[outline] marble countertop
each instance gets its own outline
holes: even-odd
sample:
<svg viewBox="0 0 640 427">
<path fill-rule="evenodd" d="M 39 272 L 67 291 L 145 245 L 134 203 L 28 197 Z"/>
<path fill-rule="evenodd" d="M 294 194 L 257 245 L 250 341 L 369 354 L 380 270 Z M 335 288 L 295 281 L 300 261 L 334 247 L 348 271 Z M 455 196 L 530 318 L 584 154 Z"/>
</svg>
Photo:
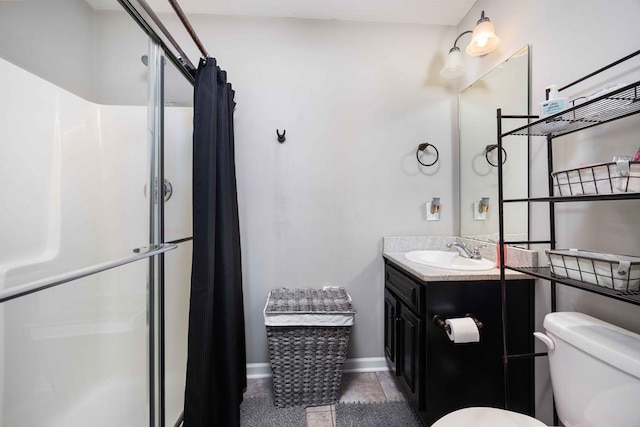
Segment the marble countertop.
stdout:
<svg viewBox="0 0 640 427">
<path fill-rule="evenodd" d="M 480 245 L 484 243 L 457 237 L 424 237 L 385 237 L 383 241 L 383 257 L 396 266 L 423 281 L 463 281 L 486 280 L 500 280 L 500 270 L 496 268 L 482 271 L 460 271 L 440 269 L 423 265 L 409 260 L 403 255 L 407 252 L 414 250 L 447 250 L 446 244 L 454 240 L 461 241 L 472 247 Z M 517 266 L 537 266 L 537 252 L 508 247 L 507 259 L 510 265 Z M 488 245 L 480 250 L 483 258 L 495 261 L 495 245 Z M 506 280 L 520 280 L 532 278 L 525 274 L 510 270 L 505 270 Z"/>
<path fill-rule="evenodd" d="M 383 257 L 398 267 L 423 281 L 462 281 L 485 280 L 500 280 L 500 270 L 495 268 L 490 270 L 478 271 L 460 271 L 440 269 L 426 266 L 409 260 L 404 257 L 405 252 L 383 252 Z M 505 271 L 507 281 L 508 280 L 526 279 L 530 277 L 522 273 L 510 270 Z"/>
</svg>

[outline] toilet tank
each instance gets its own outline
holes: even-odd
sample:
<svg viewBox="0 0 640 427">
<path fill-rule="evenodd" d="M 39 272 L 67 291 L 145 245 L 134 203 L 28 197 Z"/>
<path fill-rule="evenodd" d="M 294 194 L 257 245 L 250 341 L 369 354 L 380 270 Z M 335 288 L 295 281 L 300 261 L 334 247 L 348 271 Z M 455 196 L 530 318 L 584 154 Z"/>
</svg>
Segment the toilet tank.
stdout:
<svg viewBox="0 0 640 427">
<path fill-rule="evenodd" d="M 549 313 L 545 318 L 543 324 L 548 336 L 554 341 L 555 349 L 549 351 L 549 360 L 553 390 L 558 416 L 565 426 L 595 427 L 605 426 L 628 427 L 640 427 L 640 335 L 634 333 L 581 313 L 565 312 Z"/>
</svg>

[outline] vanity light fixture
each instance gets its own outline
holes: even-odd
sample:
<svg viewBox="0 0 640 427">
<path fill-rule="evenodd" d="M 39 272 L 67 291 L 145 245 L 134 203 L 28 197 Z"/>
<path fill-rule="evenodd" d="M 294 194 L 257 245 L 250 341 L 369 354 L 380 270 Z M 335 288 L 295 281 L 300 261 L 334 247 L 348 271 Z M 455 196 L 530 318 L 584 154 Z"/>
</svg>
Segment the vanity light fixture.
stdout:
<svg viewBox="0 0 640 427">
<path fill-rule="evenodd" d="M 432 199 L 431 206 L 431 213 L 434 214 L 439 213 L 440 211 L 440 199 L 439 197 L 435 197 Z"/>
<path fill-rule="evenodd" d="M 440 210 L 441 206 L 439 197 L 433 197 L 431 201 L 426 203 L 426 221 L 439 221 L 440 217 Z"/>
<path fill-rule="evenodd" d="M 489 208 L 489 198 L 487 197 L 483 197 L 480 202 L 479 205 L 479 207 L 480 213 L 484 213 L 488 212 Z"/>
<path fill-rule="evenodd" d="M 479 221 L 486 221 L 487 219 L 489 208 L 489 197 L 483 197 L 478 201 L 473 202 L 473 216 L 474 220 Z"/>
<path fill-rule="evenodd" d="M 445 60 L 445 64 L 440 73 L 443 78 L 450 79 L 456 78 L 464 75 L 466 71 L 461 50 L 457 47 L 457 43 L 462 36 L 466 34 L 472 34 L 472 40 L 466 48 L 466 53 L 471 56 L 482 56 L 494 50 L 498 47 L 500 40 L 496 35 L 493 23 L 485 15 L 483 10 L 481 16 L 476 25 L 473 31 L 464 31 L 457 37 Z"/>
</svg>

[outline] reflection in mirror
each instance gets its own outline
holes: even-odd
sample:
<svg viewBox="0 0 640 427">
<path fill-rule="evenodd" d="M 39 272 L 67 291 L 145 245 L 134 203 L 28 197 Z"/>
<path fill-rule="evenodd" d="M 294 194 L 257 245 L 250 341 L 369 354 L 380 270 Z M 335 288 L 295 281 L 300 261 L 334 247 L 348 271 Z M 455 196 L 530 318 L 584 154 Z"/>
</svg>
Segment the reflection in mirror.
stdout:
<svg viewBox="0 0 640 427">
<path fill-rule="evenodd" d="M 504 114 L 513 115 L 529 115 L 529 48 L 526 46 L 461 92 L 459 98 L 460 166 L 460 235 L 480 240 L 493 242 L 498 240 L 498 161 L 496 109 L 501 108 Z M 516 137 L 503 138 L 504 188 L 504 198 L 519 198 L 528 196 L 528 138 Z M 505 218 L 511 219 L 505 223 L 505 241 L 518 241 L 527 240 L 528 230 L 528 208 L 526 203 L 505 204 L 506 213 Z M 511 119 L 503 122 L 503 132 L 525 124 L 527 119 Z"/>
</svg>

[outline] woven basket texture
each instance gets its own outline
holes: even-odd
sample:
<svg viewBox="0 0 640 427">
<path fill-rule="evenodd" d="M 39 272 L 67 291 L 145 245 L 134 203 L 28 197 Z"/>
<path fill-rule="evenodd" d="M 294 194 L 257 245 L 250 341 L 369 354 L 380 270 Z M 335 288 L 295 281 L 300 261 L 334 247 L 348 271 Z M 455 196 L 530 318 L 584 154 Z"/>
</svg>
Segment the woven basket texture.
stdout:
<svg viewBox="0 0 640 427">
<path fill-rule="evenodd" d="M 323 312 L 328 313 L 356 313 L 347 293 L 344 288 L 307 289 L 279 288 L 271 290 L 266 309 L 267 313 L 272 312 L 285 313 L 289 312 L 298 314 Z"/>
<path fill-rule="evenodd" d="M 276 407 L 285 407 L 301 405 L 308 406 L 320 406 L 333 404 L 339 400 L 342 375 L 345 363 L 351 327 L 275 327 L 267 326 L 267 335 L 273 379 L 273 388 L 274 400 Z"/>
<path fill-rule="evenodd" d="M 320 406 L 333 404 L 339 400 L 342 375 L 346 358 L 351 326 L 266 326 L 273 380 L 274 403 L 276 407 L 303 406 Z M 347 292 L 342 288 L 306 289 L 295 289 L 281 288 L 272 290 L 265 312 L 292 313 L 356 313 Z"/>
</svg>

